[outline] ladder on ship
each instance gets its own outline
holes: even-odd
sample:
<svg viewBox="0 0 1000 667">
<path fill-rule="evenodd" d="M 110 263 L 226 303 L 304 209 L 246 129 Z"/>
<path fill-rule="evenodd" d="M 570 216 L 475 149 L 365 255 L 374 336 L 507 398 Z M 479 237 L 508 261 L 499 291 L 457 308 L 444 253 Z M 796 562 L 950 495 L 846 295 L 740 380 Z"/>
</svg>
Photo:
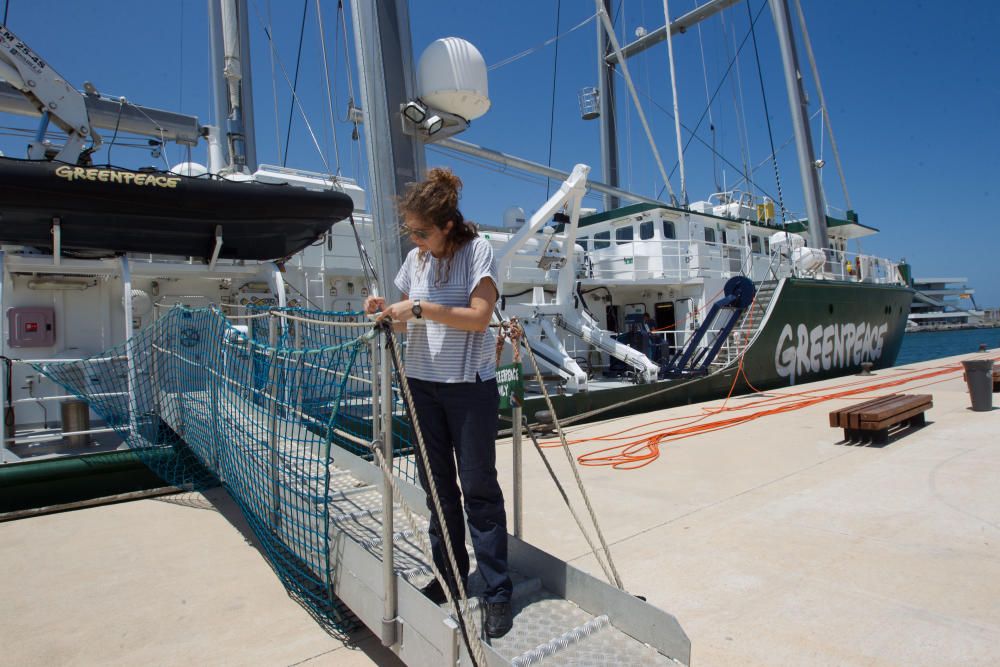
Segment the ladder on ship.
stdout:
<svg viewBox="0 0 1000 667">
<path fill-rule="evenodd" d="M 737 361 L 749 346 L 762 326 L 780 283 L 776 281 L 764 281 L 756 284 L 756 292 L 753 303 L 747 308 L 740 321 L 732 330 L 725 345 L 721 348 L 719 353 L 710 365 L 711 373 L 720 370 Z"/>
</svg>

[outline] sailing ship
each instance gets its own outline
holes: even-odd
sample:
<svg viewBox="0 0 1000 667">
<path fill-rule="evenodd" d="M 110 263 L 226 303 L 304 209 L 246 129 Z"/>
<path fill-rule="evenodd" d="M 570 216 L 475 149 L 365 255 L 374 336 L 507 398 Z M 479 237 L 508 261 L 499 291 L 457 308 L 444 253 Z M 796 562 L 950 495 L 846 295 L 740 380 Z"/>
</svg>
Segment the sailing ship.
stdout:
<svg viewBox="0 0 1000 667">
<path fill-rule="evenodd" d="M 59 382 L 86 396 L 123 395 L 128 399 L 109 431 L 125 432 L 158 445 L 162 433 L 186 442 L 197 458 L 240 496 L 279 560 L 314 576 L 312 583 L 290 582 L 300 594 L 328 601 L 336 595 L 356 603 L 355 612 L 402 656 L 429 664 L 450 646 L 452 662 L 463 658 L 454 624 L 445 635 L 401 641 L 395 591 L 400 588 L 400 609 L 420 609 L 413 626 L 439 620 L 402 582 L 425 565 L 399 572 L 379 545 L 394 543 L 392 498 L 383 493 L 382 541 L 348 539 L 342 553 L 360 567 L 334 571 L 304 534 L 316 534 L 315 519 L 341 524 L 377 515 L 374 508 L 330 514 L 352 489 L 330 495 L 330 476 L 350 473 L 371 486 L 380 476 L 341 438 L 318 439 L 312 423 L 342 415 L 303 389 L 288 410 L 290 389 L 276 387 L 278 377 L 289 377 L 293 354 L 281 353 L 275 326 L 270 334 L 270 367 L 262 363 L 253 324 L 220 326 L 217 319 L 167 307 L 214 304 L 249 317 L 281 315 L 287 306 L 315 305 L 323 317 L 356 310 L 371 288 L 357 238 L 372 242 L 377 275 L 392 276 L 402 257 L 392 209 L 395 194 L 422 172 L 425 143 L 484 153 L 453 138 L 489 107 L 482 56 L 465 40 L 445 39 L 432 45 L 413 72 L 405 10 L 389 0 L 353 5 L 369 172 L 367 194 L 346 179 L 254 164 L 238 70 L 240 40 L 225 39 L 215 100 L 227 122 L 225 132 L 144 108 L 148 133 L 198 140 L 206 134 L 212 150 L 204 171 L 190 164 L 161 174 L 104 169 L 85 164 L 97 129 L 122 120 L 99 96 L 78 94 L 56 76 L 41 97 L 20 71 L 4 95 L 54 121 L 68 134 L 61 150 L 37 141 L 30 145 L 29 158 L 64 160 L 68 167 L 43 165 L 48 176 L 96 190 L 121 178 L 151 190 L 214 186 L 223 200 L 259 188 L 264 199 L 275 193 L 272 225 L 295 217 L 285 200 L 314 212 L 280 244 L 267 229 L 267 209 L 253 206 L 216 225 L 194 208 L 178 212 L 156 199 L 156 209 L 172 214 L 169 241 L 156 239 L 161 217 L 147 227 L 115 226 L 116 205 L 83 219 L 74 205 L 39 207 L 26 216 L 17 209 L 2 258 L 5 289 L 0 294 L 9 328 L 3 351 L 31 348 L 32 364 L 9 360 L 5 387 L 8 411 L 0 437 L 5 462 L 32 458 L 40 441 L 63 442 L 63 434 L 42 424 L 46 401 L 66 398 L 38 388 L 41 380 L 31 369 L 57 367 L 59 352 L 76 351 L 81 357 L 124 345 L 125 353 L 90 359 L 84 367 L 126 364 L 113 391 L 101 384 L 98 372 Z M 779 224 L 768 205 L 729 191 L 690 205 L 636 197 L 609 183 L 600 187 L 639 203 L 584 215 L 580 202 L 591 170 L 582 164 L 564 177 L 563 187 L 517 230 L 484 231 L 500 257 L 504 316 L 520 319 L 560 416 L 607 416 L 852 372 L 864 364 L 891 365 L 898 350 L 911 295 L 890 261 L 856 256 L 848 272 L 846 240 L 872 231 L 852 217 L 830 220 L 814 187 L 806 220 Z M 232 479 L 232 458 L 242 453 L 240 438 L 214 432 L 214 418 L 190 409 L 188 394 L 197 394 L 199 410 L 218 405 L 220 389 L 208 381 L 187 392 L 154 383 L 152 396 L 136 396 L 135 340 L 152 340 L 147 379 L 163 373 L 157 327 L 170 325 L 175 357 L 206 344 L 224 348 L 223 364 L 249 363 L 251 380 L 237 391 L 221 390 L 257 428 L 269 419 L 292 423 L 296 446 L 308 443 L 306 463 L 318 465 L 318 490 L 287 485 L 298 473 L 273 424 L 259 450 L 269 452 L 270 473 L 242 486 Z M 515 540 L 512 561 L 526 573 L 541 572 L 526 594 L 570 598 L 594 617 L 569 631 L 573 643 L 607 627 L 660 652 L 653 657 L 688 662 L 690 646 L 676 620 Z M 18 62 L 35 72 L 53 70 L 6 30 Z M 43 110 L 48 99 L 75 100 L 81 124 Z M 354 440 L 380 439 L 391 457 L 394 441 L 369 414 L 369 431 Z M 218 34 L 240 34 L 223 26 L 238 2 L 223 2 L 215 20 Z M 299 526 L 305 498 L 318 498 L 323 513 Z M 514 643 L 498 647 L 497 660 L 529 660 Z M 383 588 L 367 570 L 378 557 L 388 570 Z M 377 401 L 371 388 L 352 405 L 373 412 Z M 597 610 L 610 599 L 623 611 L 599 617 Z M 334 458 L 346 469 L 332 470 L 330 443 L 345 446 Z M 332 222 L 352 212 L 356 218 L 350 228 Z M 322 556 L 330 559 L 330 532 L 324 531 Z M 94 226 L 95 235 L 78 234 L 77 224 Z M 395 421 L 391 406 L 382 428 Z M 260 244 L 242 237 L 261 233 Z M 204 331 L 223 331 L 210 341 Z"/>
</svg>

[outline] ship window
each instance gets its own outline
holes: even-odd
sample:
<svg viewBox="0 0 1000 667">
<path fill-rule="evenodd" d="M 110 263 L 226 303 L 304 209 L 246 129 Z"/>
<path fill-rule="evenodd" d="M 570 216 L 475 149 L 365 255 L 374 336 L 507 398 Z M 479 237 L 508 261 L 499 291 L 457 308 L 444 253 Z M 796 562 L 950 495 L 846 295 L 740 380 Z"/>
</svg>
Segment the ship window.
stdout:
<svg viewBox="0 0 1000 667">
<path fill-rule="evenodd" d="M 577 242 L 582 248 L 585 253 L 588 249 L 589 243 L 589 237 L 584 236 L 577 239 Z"/>
<path fill-rule="evenodd" d="M 615 232 L 615 237 L 617 241 L 623 242 L 632 241 L 633 239 L 633 228 L 629 226 L 617 228 Z"/>
<path fill-rule="evenodd" d="M 608 248 L 610 245 L 610 231 L 602 231 L 594 234 L 594 250 L 598 250 Z"/>
<path fill-rule="evenodd" d="M 671 221 L 663 220 L 663 234 L 665 239 L 676 239 L 676 235 L 674 223 Z"/>
<path fill-rule="evenodd" d="M 726 230 L 721 230 L 721 239 L 723 244 L 727 244 L 728 243 L 728 239 Z"/>
<path fill-rule="evenodd" d="M 770 254 L 769 243 L 769 238 L 765 237 L 763 240 L 764 254 Z"/>
<path fill-rule="evenodd" d="M 751 249 L 753 253 L 760 254 L 761 250 L 761 240 L 759 236 L 753 235 L 751 238 Z"/>
<path fill-rule="evenodd" d="M 648 221 L 646 222 L 642 222 L 639 226 L 639 235 L 641 240 L 648 240 L 653 238 L 654 234 L 654 221 Z"/>
<path fill-rule="evenodd" d="M 715 229 L 706 227 L 704 230 L 704 237 L 706 242 L 711 243 L 716 243 L 716 238 Z"/>
</svg>

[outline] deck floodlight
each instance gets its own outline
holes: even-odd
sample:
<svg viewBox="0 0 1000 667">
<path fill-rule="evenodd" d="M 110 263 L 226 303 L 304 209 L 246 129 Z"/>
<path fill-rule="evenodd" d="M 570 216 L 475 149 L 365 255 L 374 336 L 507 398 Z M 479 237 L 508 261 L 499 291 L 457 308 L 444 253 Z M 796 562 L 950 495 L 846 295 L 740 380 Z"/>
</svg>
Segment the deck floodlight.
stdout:
<svg viewBox="0 0 1000 667">
<path fill-rule="evenodd" d="M 422 124 L 430 137 L 442 129 L 444 122 L 443 118 L 440 116 L 435 114 L 426 118 Z"/>
<path fill-rule="evenodd" d="M 405 105 L 402 111 L 403 115 L 410 121 L 415 124 L 418 124 L 424 121 L 427 116 L 427 108 L 418 100 L 412 100 Z"/>
</svg>

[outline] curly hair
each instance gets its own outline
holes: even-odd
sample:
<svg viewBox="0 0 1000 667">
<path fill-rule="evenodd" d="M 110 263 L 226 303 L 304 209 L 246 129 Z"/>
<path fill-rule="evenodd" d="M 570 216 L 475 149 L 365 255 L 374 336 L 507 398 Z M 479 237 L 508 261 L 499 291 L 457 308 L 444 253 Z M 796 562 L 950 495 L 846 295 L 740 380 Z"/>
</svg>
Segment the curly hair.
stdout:
<svg viewBox="0 0 1000 667">
<path fill-rule="evenodd" d="M 431 225 L 443 230 L 449 222 L 453 223 L 445 238 L 444 260 L 444 277 L 441 276 L 441 262 L 438 266 L 435 284 L 439 285 L 449 280 L 452 258 L 457 250 L 478 235 L 477 226 L 472 222 L 465 220 L 458 207 L 462 182 L 450 169 L 437 167 L 430 169 L 425 180 L 408 185 L 403 195 L 398 199 L 397 208 L 401 215 L 410 214 Z M 422 267 L 427 261 L 427 252 L 421 250 L 419 257 Z"/>
</svg>

